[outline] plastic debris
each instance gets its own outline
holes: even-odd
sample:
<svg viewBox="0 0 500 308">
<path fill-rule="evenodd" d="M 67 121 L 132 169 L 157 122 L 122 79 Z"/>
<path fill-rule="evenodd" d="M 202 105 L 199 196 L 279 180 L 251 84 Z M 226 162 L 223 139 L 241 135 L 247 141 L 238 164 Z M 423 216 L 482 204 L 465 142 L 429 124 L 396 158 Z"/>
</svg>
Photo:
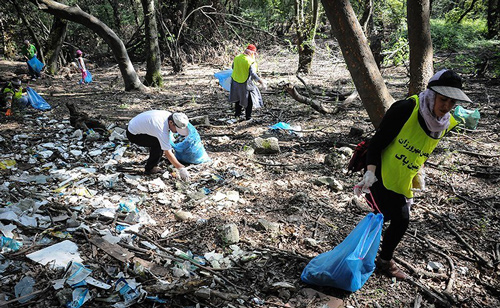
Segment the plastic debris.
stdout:
<svg viewBox="0 0 500 308">
<path fill-rule="evenodd" d="M 83 262 L 78 252 L 78 246 L 74 242 L 67 240 L 37 251 L 27 255 L 28 258 L 34 261 L 43 265 L 46 265 L 50 263 L 52 267 L 57 268 L 65 268 L 69 262 L 73 261 L 76 262 Z"/>
</svg>

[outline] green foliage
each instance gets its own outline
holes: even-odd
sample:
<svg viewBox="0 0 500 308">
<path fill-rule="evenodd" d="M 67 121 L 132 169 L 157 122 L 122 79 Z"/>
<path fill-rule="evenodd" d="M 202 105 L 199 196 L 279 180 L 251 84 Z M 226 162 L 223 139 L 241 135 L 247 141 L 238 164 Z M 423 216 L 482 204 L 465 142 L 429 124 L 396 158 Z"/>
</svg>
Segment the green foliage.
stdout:
<svg viewBox="0 0 500 308">
<path fill-rule="evenodd" d="M 409 59 L 409 46 L 407 38 L 407 33 L 402 33 L 398 36 L 395 36 L 384 48 L 384 52 L 386 55 L 384 58 L 384 65 L 393 65 L 397 66 L 402 64 Z"/>
<path fill-rule="evenodd" d="M 465 20 L 458 24 L 453 24 L 441 19 L 431 20 L 431 34 L 433 42 L 433 46 L 435 50 L 458 51 L 472 48 L 482 40 L 484 39 L 487 29 L 486 20 L 483 19 L 474 21 L 469 20 Z"/>
<path fill-rule="evenodd" d="M 240 4 L 241 12 L 241 16 L 246 19 L 253 21 L 259 27 L 266 30 L 271 30 L 275 25 L 289 22 L 294 17 L 294 11 L 293 0 L 260 0 L 256 1 L 248 0 L 241 0 Z"/>
</svg>

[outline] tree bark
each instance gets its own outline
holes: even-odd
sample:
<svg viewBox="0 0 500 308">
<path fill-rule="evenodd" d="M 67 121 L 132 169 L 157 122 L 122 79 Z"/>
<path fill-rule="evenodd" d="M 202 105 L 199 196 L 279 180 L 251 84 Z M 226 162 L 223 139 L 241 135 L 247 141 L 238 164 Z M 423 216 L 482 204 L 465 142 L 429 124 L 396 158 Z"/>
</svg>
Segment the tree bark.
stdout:
<svg viewBox="0 0 500 308">
<path fill-rule="evenodd" d="M 143 6 L 145 26 L 145 33 L 147 53 L 147 72 L 145 78 L 145 84 L 149 86 L 162 87 L 163 85 L 163 80 L 161 74 L 161 61 L 159 45 L 158 40 L 158 34 L 154 4 L 154 0 L 141 0 L 142 6 Z"/>
<path fill-rule="evenodd" d="M 338 41 L 348 68 L 361 100 L 374 126 L 378 127 L 386 111 L 394 100 L 390 94 L 378 69 L 373 56 L 368 45 L 367 40 L 357 19 L 350 3 L 348 0 L 322 0 L 323 5 L 327 16 L 332 26 L 332 31 Z"/>
<path fill-rule="evenodd" d="M 52 25 L 46 47 L 47 55 L 46 55 L 48 60 L 46 64 L 46 73 L 53 75 L 58 71 L 58 59 L 61 49 L 63 43 L 66 36 L 67 26 L 67 21 L 54 16 L 53 24 Z"/>
<path fill-rule="evenodd" d="M 118 34 L 121 34 L 121 19 L 119 9 L 119 5 L 118 0 L 109 0 L 109 2 L 112 8 L 113 12 L 113 16 L 114 20 L 115 28 Z"/>
<path fill-rule="evenodd" d="M 370 22 L 372 19 L 374 6 L 373 4 L 373 0 L 365 0 L 364 9 L 364 10 L 361 20 L 360 18 L 360 23 L 362 26 L 363 31 L 367 37 L 370 37 L 370 30 L 369 26 Z"/>
<path fill-rule="evenodd" d="M 72 6 L 72 7 L 50 0 L 29 0 L 32 2 L 41 10 L 60 18 L 75 22 L 83 25 L 97 33 L 108 45 L 111 49 L 120 69 L 124 82 L 126 91 L 139 90 L 144 90 L 145 88 L 141 82 L 131 62 L 124 45 L 120 38 L 116 35 L 114 31 L 95 17 L 83 11 L 77 6 Z"/>
<path fill-rule="evenodd" d="M 488 3 L 487 21 L 488 31 L 488 39 L 491 39 L 497 35 L 499 31 L 500 25 L 500 0 L 489 0 Z"/>
<path fill-rule="evenodd" d="M 319 4 L 318 0 L 310 0 L 310 12 L 307 11 L 307 1 L 301 0 L 295 0 L 294 4 L 295 8 L 296 22 L 297 44 L 299 59 L 297 73 L 309 74 L 315 51 L 315 44 L 314 40 L 316 32 L 319 14 Z"/>
<path fill-rule="evenodd" d="M 410 50 L 410 79 L 408 95 L 414 95 L 419 93 L 425 89 L 428 81 L 433 75 L 433 52 L 432 41 L 430 31 L 430 0 L 416 0 L 407 2 L 408 37 Z"/>
</svg>

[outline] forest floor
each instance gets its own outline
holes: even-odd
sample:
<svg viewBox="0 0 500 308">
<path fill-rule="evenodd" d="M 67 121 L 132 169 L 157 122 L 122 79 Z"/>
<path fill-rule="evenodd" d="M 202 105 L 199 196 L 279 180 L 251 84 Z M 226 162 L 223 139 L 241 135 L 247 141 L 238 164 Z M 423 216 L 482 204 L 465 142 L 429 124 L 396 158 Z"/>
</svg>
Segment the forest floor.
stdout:
<svg viewBox="0 0 500 308">
<path fill-rule="evenodd" d="M 312 98 L 337 112 L 323 115 L 292 99 L 281 87 L 286 83 L 296 84 L 306 96 L 305 88 L 294 75 L 298 56 L 278 47 L 260 52 L 259 71 L 270 87 L 262 92 L 266 107 L 254 111 L 254 121 L 226 122 L 233 117 L 233 107 L 226 102 L 228 93 L 219 86 L 212 74 L 230 65 L 230 59 L 214 59 L 214 63 L 187 64 L 184 73 L 174 75 L 164 66 L 165 88 L 145 93 L 125 92 L 118 66 L 90 67 L 95 81 L 88 85 L 78 85 L 79 74 L 49 76 L 30 84 L 53 108 L 43 113 L 30 108 L 23 116 L 0 118 L 0 161 L 15 160 L 17 165 L 0 171 L 0 230 L 25 243 L 19 250 L 0 254 L 0 305 L 18 306 L 15 287 L 25 275 L 34 278 L 34 287 L 17 294 L 35 294 L 24 298 L 24 307 L 57 307 L 71 299 L 71 287 L 56 290 L 51 284 L 65 275 L 61 272 L 33 261 L 26 255 L 63 241 L 77 243 L 80 262 L 92 270 L 91 277 L 111 285 L 110 291 L 90 285 L 90 297 L 83 307 L 111 307 L 116 301 L 124 305 L 124 296 L 116 296 L 116 283 L 121 276 L 129 279 L 132 300 L 144 290 L 151 296 L 133 307 L 416 307 L 500 307 L 500 164 L 500 81 L 464 75 L 466 92 L 474 103 L 463 105 L 466 109 L 479 109 L 481 118 L 477 129 L 453 132 L 439 144 L 426 166 L 427 190 L 416 193 L 409 230 L 396 250 L 397 262 L 412 278 L 408 281 L 396 281 L 376 271 L 361 289 L 353 293 L 327 287 L 315 287 L 301 282 L 300 275 L 309 260 L 339 244 L 369 211 L 363 200 L 354 197 L 352 187 L 361 180 L 362 174 L 347 174 L 346 168 L 349 157 L 341 147 L 354 145 L 373 133 L 373 128 L 359 99 L 347 105 L 327 99 L 332 93 L 352 94 L 354 87 L 342 59 L 332 46 L 320 45 L 313 66 L 313 73 L 302 78 L 316 95 Z M 208 116 L 211 124 L 196 126 L 212 162 L 190 166 L 191 181 L 186 185 L 170 175 L 146 176 L 142 172 L 147 150 L 130 145 L 116 165 L 112 152 L 128 142 L 115 139 L 110 143 L 107 134 L 79 139 L 69 121 L 68 101 L 74 103 L 78 109 L 110 126 L 125 128 L 129 119 L 143 111 L 154 109 L 184 112 L 190 117 Z M 405 69 L 392 67 L 381 70 L 394 99 L 404 99 L 408 80 Z M 249 154 L 247 150 L 256 137 L 277 137 L 281 152 L 273 155 Z M 184 264 L 174 249 L 207 258 L 202 269 Z M 124 213 L 115 212 L 119 202 L 132 202 L 140 212 L 140 223 Z M 6 79 L 11 72 L 24 72 L 24 63 L 1 60 L 0 73 Z M 36 217 L 35 226 L 8 218 L 6 214 L 11 206 L 24 210 L 19 216 Z M 269 126 L 279 122 L 300 126 L 303 132 L 298 134 L 269 130 Z M 226 243 L 221 235 L 232 223 L 238 230 L 237 247 Z M 334 179 L 343 187 L 324 186 L 316 180 L 323 177 Z M 118 231 L 134 224 L 136 235 Z M 93 213 L 104 208 L 111 208 L 111 215 Z M 439 270 L 428 269 L 430 262 L 441 263 Z M 353 127 L 361 129 L 362 135 L 350 132 Z M 121 233 L 118 243 L 100 238 L 116 239 Z M 144 66 L 137 66 L 138 71 L 144 72 Z"/>
</svg>

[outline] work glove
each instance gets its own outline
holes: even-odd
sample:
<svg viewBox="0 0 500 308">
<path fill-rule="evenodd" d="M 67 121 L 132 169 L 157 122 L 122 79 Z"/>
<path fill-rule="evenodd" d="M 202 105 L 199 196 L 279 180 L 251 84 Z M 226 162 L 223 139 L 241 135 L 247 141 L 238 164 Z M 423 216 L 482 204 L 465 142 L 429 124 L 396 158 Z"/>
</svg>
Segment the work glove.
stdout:
<svg viewBox="0 0 500 308">
<path fill-rule="evenodd" d="M 369 188 L 377 181 L 377 179 L 375 175 L 372 171 L 368 170 L 369 171 L 366 171 L 363 177 L 363 180 L 357 184 L 354 188 L 354 191 L 357 196 L 361 196 L 362 193 L 368 193 L 370 192 Z"/>
<path fill-rule="evenodd" d="M 8 108 L 5 114 L 5 116 L 11 116 L 12 115 L 12 111 L 9 107 L 9 110 Z"/>
<path fill-rule="evenodd" d="M 190 177 L 189 173 L 187 169 L 188 168 L 183 167 L 183 168 L 178 169 L 178 173 L 181 180 L 186 181 L 186 182 L 189 181 Z"/>
<path fill-rule="evenodd" d="M 425 183 L 425 172 L 423 168 L 420 168 L 420 169 L 417 174 L 413 177 L 412 182 L 412 190 L 415 191 L 425 191 L 426 186 Z"/>
</svg>

